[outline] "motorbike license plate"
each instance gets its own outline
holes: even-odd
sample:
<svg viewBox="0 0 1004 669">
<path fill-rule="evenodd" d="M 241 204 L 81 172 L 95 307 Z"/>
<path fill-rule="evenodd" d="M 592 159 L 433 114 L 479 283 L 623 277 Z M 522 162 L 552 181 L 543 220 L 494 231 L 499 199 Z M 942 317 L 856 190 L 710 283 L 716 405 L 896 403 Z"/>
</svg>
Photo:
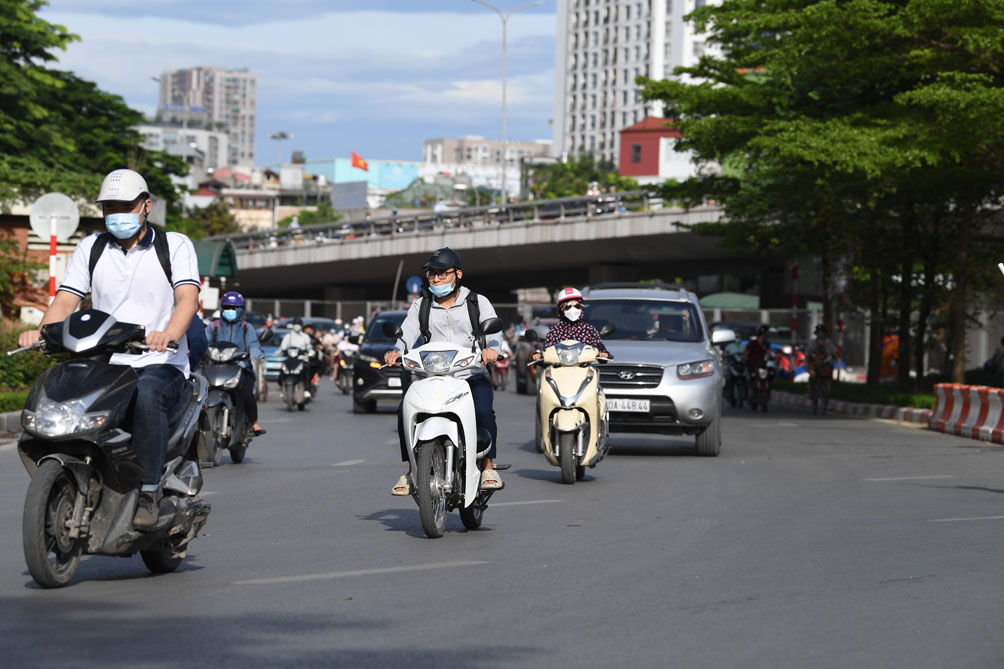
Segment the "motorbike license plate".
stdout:
<svg viewBox="0 0 1004 669">
<path fill-rule="evenodd" d="M 635 412 L 646 413 L 650 411 L 650 399 L 644 399 L 614 398 L 610 398 L 606 400 L 608 412 Z"/>
<path fill-rule="evenodd" d="M 398 377 L 389 377 L 388 380 L 388 386 L 393 388 L 402 386 L 402 380 Z"/>
</svg>

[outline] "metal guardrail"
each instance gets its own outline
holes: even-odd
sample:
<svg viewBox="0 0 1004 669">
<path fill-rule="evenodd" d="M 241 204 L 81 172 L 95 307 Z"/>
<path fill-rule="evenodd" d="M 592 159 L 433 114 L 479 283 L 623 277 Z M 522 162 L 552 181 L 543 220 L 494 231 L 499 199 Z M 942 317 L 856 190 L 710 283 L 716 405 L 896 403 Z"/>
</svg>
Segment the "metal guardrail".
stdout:
<svg viewBox="0 0 1004 669">
<path fill-rule="evenodd" d="M 663 200 L 647 191 L 631 191 L 627 192 L 516 203 L 505 206 L 471 207 L 446 211 L 317 224 L 285 229 L 270 229 L 253 232 L 207 237 L 206 240 L 224 240 L 230 242 L 234 249 L 240 251 L 263 250 L 291 245 L 341 243 L 370 238 L 419 235 L 433 232 L 458 231 L 517 222 L 560 221 L 571 218 L 589 218 L 616 213 L 647 211 L 662 207 Z"/>
</svg>

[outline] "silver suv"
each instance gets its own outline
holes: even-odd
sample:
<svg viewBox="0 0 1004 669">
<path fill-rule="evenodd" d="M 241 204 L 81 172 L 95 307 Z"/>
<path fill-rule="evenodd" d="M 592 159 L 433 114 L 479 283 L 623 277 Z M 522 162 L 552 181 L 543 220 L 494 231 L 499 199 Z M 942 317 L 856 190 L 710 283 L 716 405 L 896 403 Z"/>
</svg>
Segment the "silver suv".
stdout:
<svg viewBox="0 0 1004 669">
<path fill-rule="evenodd" d="M 717 330 L 711 336 L 696 296 L 682 288 L 673 288 L 660 284 L 599 284 L 583 291 L 585 318 L 598 329 L 609 322 L 617 330 L 603 339 L 614 360 L 600 367 L 601 385 L 605 391 L 611 432 L 633 432 L 696 436 L 697 454 L 705 456 L 718 456 L 721 443 L 721 408 L 723 369 L 719 347 L 736 339 L 732 330 Z"/>
</svg>

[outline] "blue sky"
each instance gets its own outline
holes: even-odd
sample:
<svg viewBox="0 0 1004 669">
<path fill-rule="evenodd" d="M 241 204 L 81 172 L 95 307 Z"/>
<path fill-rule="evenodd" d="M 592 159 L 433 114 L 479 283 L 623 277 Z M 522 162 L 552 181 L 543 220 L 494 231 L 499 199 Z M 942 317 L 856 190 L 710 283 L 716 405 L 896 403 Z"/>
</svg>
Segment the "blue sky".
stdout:
<svg viewBox="0 0 1004 669">
<path fill-rule="evenodd" d="M 258 126 L 258 164 L 274 162 L 277 147 L 267 134 L 284 129 L 295 136 L 282 144 L 286 160 L 293 149 L 304 150 L 308 159 L 346 156 L 353 150 L 368 159 L 420 160 L 424 139 L 472 134 L 495 138 L 501 134 L 501 22 L 495 13 L 469 0 L 52 0 L 40 15 L 82 37 L 59 55 L 59 68 L 69 70 L 122 97 L 134 108 L 150 113 L 157 105 L 158 85 L 150 79 L 167 68 L 212 65 L 249 69 L 259 77 Z M 508 135 L 510 139 L 551 139 L 556 0 L 546 0 L 544 5 L 514 14 L 508 22 Z M 524 4 L 526 0 L 493 0 L 502 11 Z"/>
</svg>

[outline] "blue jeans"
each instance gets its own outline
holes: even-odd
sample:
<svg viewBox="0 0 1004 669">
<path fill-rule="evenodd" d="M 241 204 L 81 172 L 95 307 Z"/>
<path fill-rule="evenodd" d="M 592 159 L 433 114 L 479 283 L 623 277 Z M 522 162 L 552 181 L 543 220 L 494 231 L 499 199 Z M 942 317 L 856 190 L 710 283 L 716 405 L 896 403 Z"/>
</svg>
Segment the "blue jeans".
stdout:
<svg viewBox="0 0 1004 669">
<path fill-rule="evenodd" d="M 179 413 L 186 407 L 182 400 L 186 393 L 190 392 L 185 376 L 175 365 L 159 364 L 136 369 L 139 377 L 136 392 L 132 420 L 132 439 L 133 447 L 143 471 L 141 484 L 144 490 L 153 490 L 159 487 L 171 428 L 180 418 Z"/>
<path fill-rule="evenodd" d="M 485 428 L 490 432 L 492 441 L 491 447 L 486 457 L 495 460 L 497 451 L 497 426 L 493 404 L 493 397 L 494 393 L 490 378 L 482 374 L 477 374 L 466 379 L 471 389 L 477 428 Z M 409 461 L 406 444 L 403 420 L 403 401 L 398 410 L 398 431 L 402 461 Z M 408 384 L 406 380 L 404 390 L 406 393 Z"/>
</svg>

